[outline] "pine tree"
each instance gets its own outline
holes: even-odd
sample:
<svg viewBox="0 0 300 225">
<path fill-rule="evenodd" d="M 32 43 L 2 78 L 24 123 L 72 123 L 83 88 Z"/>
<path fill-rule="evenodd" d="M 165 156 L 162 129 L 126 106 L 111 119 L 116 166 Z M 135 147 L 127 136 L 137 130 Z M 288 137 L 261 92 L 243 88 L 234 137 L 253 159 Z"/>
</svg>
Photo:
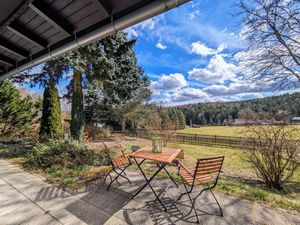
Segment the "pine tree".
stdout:
<svg viewBox="0 0 300 225">
<path fill-rule="evenodd" d="M 181 110 L 179 110 L 178 113 L 179 127 L 179 129 L 185 129 L 186 127 L 186 123 L 185 116 Z"/>
<path fill-rule="evenodd" d="M 49 139 L 61 139 L 63 136 L 63 129 L 61 119 L 61 111 L 60 100 L 57 88 L 56 88 L 54 80 L 50 78 L 50 79 L 44 91 L 42 109 L 43 107 L 42 114 L 40 131 L 39 133 L 41 142 L 42 141 L 46 141 Z"/>
<path fill-rule="evenodd" d="M 119 32 L 104 39 L 99 42 L 99 50 L 94 51 L 95 55 L 93 63 L 93 71 L 91 71 L 90 82 L 97 85 L 102 91 L 102 104 L 105 104 L 110 116 L 109 120 L 115 120 L 122 125 L 122 129 L 125 129 L 126 122 L 130 122 L 132 124 L 136 124 L 138 121 L 136 114 L 142 115 L 142 109 L 141 104 L 150 97 L 151 93 L 149 89 L 150 83 L 142 68 L 138 66 L 136 57 L 133 48 L 137 40 L 127 40 L 127 34 L 123 32 Z"/>
</svg>

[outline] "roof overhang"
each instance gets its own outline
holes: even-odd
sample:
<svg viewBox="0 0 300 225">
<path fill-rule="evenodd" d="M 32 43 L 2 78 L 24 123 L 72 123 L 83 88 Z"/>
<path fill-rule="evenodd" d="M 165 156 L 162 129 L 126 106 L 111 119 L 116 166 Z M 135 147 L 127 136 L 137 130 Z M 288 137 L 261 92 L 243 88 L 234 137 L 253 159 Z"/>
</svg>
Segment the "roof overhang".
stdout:
<svg viewBox="0 0 300 225">
<path fill-rule="evenodd" d="M 58 56 L 100 39 L 157 15 L 162 13 L 187 2 L 191 0 L 74 0 L 70 1 L 64 0 L 2 0 L 0 4 L 0 79 L 5 79 L 32 67 L 47 61 L 54 57 Z"/>
</svg>

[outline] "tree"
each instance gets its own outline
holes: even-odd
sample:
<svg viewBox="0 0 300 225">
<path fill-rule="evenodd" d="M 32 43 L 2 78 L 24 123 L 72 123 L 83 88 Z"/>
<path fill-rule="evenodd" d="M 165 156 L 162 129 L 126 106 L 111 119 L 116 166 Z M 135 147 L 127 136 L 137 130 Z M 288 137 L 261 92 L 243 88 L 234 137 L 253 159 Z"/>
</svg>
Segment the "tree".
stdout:
<svg viewBox="0 0 300 225">
<path fill-rule="evenodd" d="M 92 74 L 93 63 L 97 57 L 97 52 L 100 51 L 98 46 L 99 42 L 95 42 L 88 45 L 80 48 L 67 54 L 63 57 L 61 57 L 61 61 L 68 69 L 66 70 L 73 70 L 73 77 L 68 88 L 68 92 L 67 96 L 71 101 L 71 137 L 79 142 L 83 142 L 85 122 L 84 104 L 83 85 L 83 79 L 85 75 L 88 80 Z"/>
<path fill-rule="evenodd" d="M 186 123 L 185 116 L 181 110 L 179 110 L 178 118 L 179 124 L 179 129 L 185 129 L 186 127 Z"/>
<path fill-rule="evenodd" d="M 64 57 L 60 57 L 51 60 L 45 63 L 41 71 L 33 73 L 30 70 L 17 75 L 12 78 L 13 82 L 19 83 L 23 85 L 26 83 L 33 87 L 37 85 L 44 88 L 42 112 L 41 124 L 39 134 L 41 142 L 50 139 L 59 139 L 63 137 L 63 129 L 61 121 L 61 113 L 60 98 L 56 86 L 59 82 L 62 77 L 63 71 L 68 69 L 65 65 Z"/>
<path fill-rule="evenodd" d="M 72 93 L 71 120 L 71 137 L 74 139 L 79 141 L 79 142 L 83 141 L 84 131 L 85 122 L 84 111 L 83 95 L 82 86 L 82 76 L 81 71 L 76 68 L 74 68 L 74 70 L 73 79 L 71 83 L 72 89 Z"/>
<path fill-rule="evenodd" d="M 29 96 L 22 99 L 20 94 L 18 90 L 12 85 L 10 81 L 6 80 L 2 80 L 0 83 L 0 140 L 6 140 L 20 138 L 24 138 L 33 129 L 33 125 L 35 122 L 38 115 L 37 109 L 34 103 Z"/>
<path fill-rule="evenodd" d="M 39 136 L 40 134 L 40 140 L 45 141 L 49 139 L 61 139 L 63 136 L 63 127 L 61 121 L 61 113 L 60 100 L 57 88 L 56 89 L 55 82 L 53 78 L 54 77 L 50 77 L 49 81 L 46 87 L 45 88 L 43 98 L 43 106 L 41 122 L 41 126 Z"/>
<path fill-rule="evenodd" d="M 256 119 L 257 121 L 257 116 L 255 112 L 252 110 L 248 108 L 244 108 L 246 109 L 241 109 L 243 110 L 239 111 L 238 116 L 239 119 L 245 120 L 246 123 L 251 123 L 255 122 Z"/>
<path fill-rule="evenodd" d="M 101 95 L 100 102 L 106 106 L 101 109 L 106 108 L 109 112 L 109 120 L 115 120 L 121 124 L 123 130 L 125 130 L 126 122 L 130 122 L 135 127 L 143 110 L 142 104 L 149 99 L 151 92 L 149 89 L 150 83 L 142 68 L 138 66 L 136 57 L 133 48 L 136 40 L 127 40 L 127 34 L 123 32 L 119 32 L 100 41 L 98 49 L 100 51 L 95 51 L 95 55 L 93 58 L 93 69 L 90 74 L 89 79 L 90 84 L 98 86 Z M 90 101 L 95 103 L 99 108 L 99 101 Z M 98 96 L 99 98 L 99 95 L 95 95 L 91 97 Z M 90 104 L 87 108 L 91 108 Z"/>
<path fill-rule="evenodd" d="M 299 24 L 300 18 L 300 6 L 299 1 L 260 0 L 255 0 L 247 1 L 241 0 L 239 4 L 240 12 L 243 17 L 242 24 L 244 28 L 242 36 L 247 40 L 248 48 L 246 52 L 241 52 L 236 55 L 241 61 L 243 71 L 249 79 L 259 85 L 267 84 L 276 89 L 284 89 L 299 86 L 300 76 L 300 39 L 299 41 L 300 28 Z"/>
</svg>

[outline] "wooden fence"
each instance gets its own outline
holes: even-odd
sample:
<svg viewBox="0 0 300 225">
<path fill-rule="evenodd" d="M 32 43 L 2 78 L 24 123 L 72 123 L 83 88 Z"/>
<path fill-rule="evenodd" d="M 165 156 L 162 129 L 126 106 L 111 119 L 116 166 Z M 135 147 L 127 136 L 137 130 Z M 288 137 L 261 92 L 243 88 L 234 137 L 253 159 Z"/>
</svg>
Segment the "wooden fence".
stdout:
<svg viewBox="0 0 300 225">
<path fill-rule="evenodd" d="M 166 133 L 168 134 L 158 135 L 165 139 L 169 142 L 185 144 L 188 144 L 204 146 L 224 147 L 237 148 L 241 148 L 243 141 L 243 137 L 228 136 L 206 135 L 195 134 L 177 133 Z M 127 132 L 125 135 L 133 137 L 144 138 L 149 139 L 157 134 L 145 132 Z M 300 140 L 291 140 L 296 142 L 300 145 Z"/>
</svg>

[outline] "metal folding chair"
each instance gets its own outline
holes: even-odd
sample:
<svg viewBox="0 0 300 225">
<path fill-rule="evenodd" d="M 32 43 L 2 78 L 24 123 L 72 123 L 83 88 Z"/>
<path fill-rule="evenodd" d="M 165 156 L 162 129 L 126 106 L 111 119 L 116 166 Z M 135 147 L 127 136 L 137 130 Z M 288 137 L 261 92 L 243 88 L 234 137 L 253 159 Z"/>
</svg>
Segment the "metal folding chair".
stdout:
<svg viewBox="0 0 300 225">
<path fill-rule="evenodd" d="M 190 213 L 193 209 L 197 217 L 197 221 L 199 224 L 199 217 L 197 211 L 195 207 L 196 200 L 203 192 L 208 190 L 210 191 L 218 206 L 220 211 L 220 216 L 223 216 L 223 212 L 221 207 L 217 199 L 212 190 L 217 185 L 219 177 L 222 167 L 224 159 L 224 156 L 220 156 L 218 157 L 207 158 L 197 159 L 196 169 L 190 169 L 184 165 L 182 161 L 178 161 L 179 168 L 178 169 L 178 173 L 182 180 L 185 188 L 185 192 L 181 194 L 177 201 L 179 201 L 183 195 L 188 195 L 189 199 L 191 203 L 191 209 Z M 191 195 L 193 191 L 195 185 L 206 185 L 206 188 L 203 188 L 198 195 L 192 199 Z M 191 187 L 188 189 L 187 185 Z"/>
<path fill-rule="evenodd" d="M 107 187 L 106 190 L 109 190 L 110 187 L 115 181 L 118 182 L 118 178 L 121 177 L 125 179 L 131 184 L 131 181 L 128 179 L 125 171 L 132 163 L 129 157 L 125 153 L 123 149 L 121 149 L 121 153 L 123 154 L 113 157 L 111 157 L 111 152 L 105 143 L 104 144 L 105 148 L 108 154 L 111 159 L 111 164 L 112 168 L 106 175 L 104 179 L 104 183 L 109 175 L 110 179 L 110 182 Z M 114 178 L 110 175 L 113 171 L 116 175 Z"/>
</svg>

